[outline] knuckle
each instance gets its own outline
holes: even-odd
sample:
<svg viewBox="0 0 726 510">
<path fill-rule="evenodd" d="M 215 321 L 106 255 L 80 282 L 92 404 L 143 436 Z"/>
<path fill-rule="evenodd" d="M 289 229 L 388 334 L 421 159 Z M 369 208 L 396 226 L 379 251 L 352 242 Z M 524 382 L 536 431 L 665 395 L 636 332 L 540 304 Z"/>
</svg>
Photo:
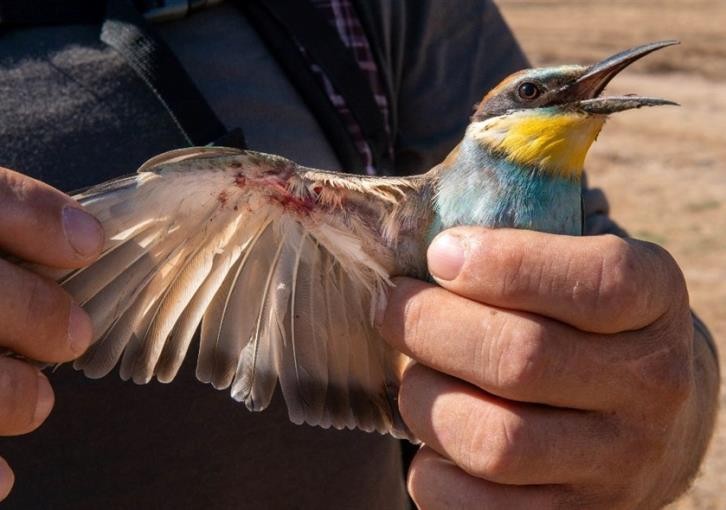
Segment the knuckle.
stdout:
<svg viewBox="0 0 726 510">
<path fill-rule="evenodd" d="M 431 305 L 428 291 L 418 293 L 407 300 L 404 306 L 404 342 L 412 351 L 421 354 L 421 349 L 425 349 L 428 330 L 427 331 L 426 322 L 432 315 Z"/>
<path fill-rule="evenodd" d="M 23 322 L 26 324 L 35 324 L 37 316 L 42 316 L 43 312 L 52 306 L 52 301 L 49 297 L 45 282 L 38 278 L 24 278 L 24 289 L 20 294 L 23 300 L 23 304 L 22 309 L 26 311 Z"/>
<path fill-rule="evenodd" d="M 23 279 L 23 288 L 19 295 L 21 299 L 23 313 L 21 321 L 24 328 L 33 333 L 38 343 L 46 344 L 50 340 L 63 335 L 62 321 L 63 311 L 67 311 L 70 304 L 69 299 L 51 282 L 41 277 L 29 275 Z"/>
<path fill-rule="evenodd" d="M 428 369 L 416 363 L 412 363 L 406 367 L 402 376 L 398 396 L 398 402 L 399 410 L 404 421 L 411 429 L 414 433 L 420 435 L 431 427 L 432 416 L 432 398 L 427 391 L 429 381 L 427 377 L 427 373 Z"/>
<path fill-rule="evenodd" d="M 0 367 L 0 413 L 3 417 L 3 429 L 9 426 L 13 430 L 25 431 L 32 430 L 34 424 L 37 393 L 37 376 L 34 369 L 28 365 L 11 359 L 12 363 L 3 363 Z"/>
<path fill-rule="evenodd" d="M 635 486 L 639 485 L 637 481 L 649 476 L 653 467 L 663 463 L 664 457 L 672 446 L 669 440 L 670 432 L 667 428 L 650 420 L 646 423 L 636 424 L 629 420 L 621 425 L 622 430 L 617 443 L 613 444 L 611 456 L 607 463 L 611 471 L 618 474 L 618 479 L 622 481 L 628 480 L 633 481 Z M 637 462 L 623 462 L 624 458 L 637 459 Z M 627 496 L 626 488 L 623 488 L 622 496 Z"/>
<path fill-rule="evenodd" d="M 646 242 L 642 242 L 642 244 L 652 257 L 653 261 L 650 268 L 653 273 L 659 275 L 663 282 L 663 288 L 658 290 L 663 294 L 673 296 L 674 300 L 679 299 L 688 301 L 685 277 L 677 262 L 671 254 L 664 248 L 657 244 Z"/>
<path fill-rule="evenodd" d="M 509 298 L 514 299 L 526 292 L 531 288 L 533 274 L 530 269 L 526 267 L 526 254 L 523 250 L 511 249 L 504 249 L 491 252 L 492 261 L 487 260 L 487 263 L 496 268 L 496 273 L 502 276 L 494 281 L 499 285 L 494 290 L 498 295 Z"/>
<path fill-rule="evenodd" d="M 637 255 L 630 245 L 622 239 L 612 235 L 606 235 L 602 241 L 601 266 L 597 274 L 595 309 L 606 310 L 610 313 L 617 312 L 631 308 L 640 298 L 642 290 L 635 276 L 639 262 Z"/>
<path fill-rule="evenodd" d="M 642 357 L 637 366 L 637 376 L 642 389 L 662 413 L 669 415 L 681 407 L 691 394 L 694 384 L 692 341 L 692 334 L 679 335 L 679 332 L 670 331 L 667 326 L 662 327 L 651 327 L 645 342 L 649 352 Z"/>
<path fill-rule="evenodd" d="M 71 302 L 70 296 L 54 282 L 8 262 L 4 262 L 0 258 L 0 338 L 4 346 L 20 354 L 43 361 L 64 361 L 57 358 L 62 355 L 66 357 L 68 348 L 68 325 Z"/>
<path fill-rule="evenodd" d="M 414 363 L 406 368 L 402 375 L 398 393 L 398 404 L 400 413 L 406 424 L 410 427 L 415 423 L 416 413 L 415 414 L 416 399 L 414 395 L 415 391 L 415 378 L 416 364 Z"/>
<path fill-rule="evenodd" d="M 406 335 L 415 338 L 418 336 L 421 320 L 423 313 L 422 309 L 424 304 L 419 296 L 414 296 L 405 303 L 404 314 L 404 324 Z"/>
<path fill-rule="evenodd" d="M 524 421 L 512 415 L 497 416 L 493 413 L 484 420 L 479 419 L 468 427 L 468 439 L 465 443 L 467 455 L 461 455 L 463 469 L 477 476 L 481 476 L 492 481 L 506 481 L 521 468 L 523 457 L 523 445 L 526 433 Z"/>
<path fill-rule="evenodd" d="M 672 439 L 672 430 L 673 422 L 655 418 L 651 413 L 643 409 L 631 409 L 624 413 L 614 414 L 608 418 L 609 425 L 616 431 L 611 438 L 608 449 L 609 454 L 603 458 L 603 468 L 610 473 L 617 473 L 617 480 L 633 482 L 633 488 L 638 486 L 637 481 L 649 476 L 653 466 L 661 465 L 673 446 Z M 637 459 L 637 462 L 623 462 L 623 459 Z M 622 495 L 628 496 L 624 486 Z M 611 481 L 616 481 L 615 477 L 611 477 Z"/>
<path fill-rule="evenodd" d="M 514 392 L 530 388 L 541 380 L 547 370 L 549 363 L 547 345 L 547 328 L 540 322 L 532 320 L 517 320 L 506 314 L 499 314 L 503 321 L 492 339 L 492 344 L 497 352 L 494 357 L 494 384 L 499 388 Z"/>
<path fill-rule="evenodd" d="M 642 327 L 658 318 L 671 308 L 687 308 L 688 298 L 684 276 L 673 257 L 663 248 L 655 244 L 636 240 L 625 240 L 613 235 L 605 235 L 600 241 L 600 267 L 595 273 L 595 301 L 589 305 L 603 317 L 608 317 L 610 322 L 615 321 L 616 325 L 629 330 L 637 326 Z"/>
<path fill-rule="evenodd" d="M 38 181 L 22 174 L 6 169 L 0 168 L 0 208 L 6 221 L 6 228 L 0 228 L 0 232 L 3 236 L 8 237 L 8 241 L 14 242 L 13 236 L 24 235 L 22 232 L 7 226 L 16 224 L 20 221 L 24 224 L 40 227 L 45 223 L 36 213 L 39 208 L 48 201 L 48 196 L 44 193 L 44 189 Z"/>
<path fill-rule="evenodd" d="M 22 198 L 26 196 L 31 188 L 30 185 L 31 180 L 23 175 L 3 167 L 0 167 L 0 194 L 5 196 L 5 198 Z M 5 200 L 3 203 L 7 203 Z"/>
<path fill-rule="evenodd" d="M 38 180 L 19 172 L 0 167 L 0 196 L 8 200 L 2 201 L 17 212 L 27 214 L 41 209 L 50 203 L 55 203 L 58 197 L 56 190 Z"/>
</svg>

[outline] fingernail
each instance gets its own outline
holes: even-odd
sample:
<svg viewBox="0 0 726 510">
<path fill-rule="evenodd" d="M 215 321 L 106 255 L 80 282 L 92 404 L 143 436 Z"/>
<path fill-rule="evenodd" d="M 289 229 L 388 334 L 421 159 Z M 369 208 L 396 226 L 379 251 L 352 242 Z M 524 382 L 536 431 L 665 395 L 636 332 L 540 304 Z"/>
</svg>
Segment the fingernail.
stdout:
<svg viewBox="0 0 726 510">
<path fill-rule="evenodd" d="M 92 337 L 92 324 L 89 317 L 84 310 L 72 302 L 69 315 L 68 336 L 71 350 L 77 355 L 81 355 L 89 347 Z"/>
<path fill-rule="evenodd" d="M 465 260 L 466 254 L 466 240 L 454 234 L 448 232 L 444 232 L 435 238 L 428 250 L 428 267 L 431 274 L 435 277 L 444 280 L 452 280 L 456 278 L 460 272 Z"/>
<path fill-rule="evenodd" d="M 37 423 L 44 421 L 47 416 L 49 415 L 54 403 L 54 396 L 53 391 L 46 377 L 40 372 L 38 372 L 38 380 L 36 405 L 34 413 L 34 422 Z"/>
<path fill-rule="evenodd" d="M 101 249 L 104 238 L 103 230 L 99 222 L 92 216 L 79 208 L 66 205 L 62 211 L 62 218 L 64 234 L 72 248 L 81 256 L 86 257 L 96 254 Z"/>
</svg>

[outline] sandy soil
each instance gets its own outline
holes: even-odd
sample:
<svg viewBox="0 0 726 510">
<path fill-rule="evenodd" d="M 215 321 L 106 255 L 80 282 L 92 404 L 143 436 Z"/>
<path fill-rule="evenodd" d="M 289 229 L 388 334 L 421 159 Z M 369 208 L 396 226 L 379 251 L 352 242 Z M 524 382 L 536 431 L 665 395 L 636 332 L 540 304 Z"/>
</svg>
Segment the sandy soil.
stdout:
<svg viewBox="0 0 726 510">
<path fill-rule="evenodd" d="M 620 114 L 610 120 L 590 154 L 587 166 L 591 184 L 604 188 L 610 200 L 614 217 L 636 237 L 656 242 L 666 247 L 680 263 L 688 282 L 693 306 L 710 327 L 720 348 L 722 366 L 726 366 L 726 32 L 726 2 L 715 0 L 612 1 L 608 2 L 553 0 L 498 0 L 500 7 L 534 64 L 569 63 L 590 63 L 619 50 L 648 41 L 676 38 L 684 43 L 647 58 L 617 78 L 609 88 L 610 93 L 636 93 L 664 97 L 680 102 L 681 108 L 663 107 Z M 707 458 L 693 487 L 672 509 L 726 509 L 726 413 L 722 413 Z M 721 402 L 726 404 L 726 392 L 722 390 Z"/>
</svg>

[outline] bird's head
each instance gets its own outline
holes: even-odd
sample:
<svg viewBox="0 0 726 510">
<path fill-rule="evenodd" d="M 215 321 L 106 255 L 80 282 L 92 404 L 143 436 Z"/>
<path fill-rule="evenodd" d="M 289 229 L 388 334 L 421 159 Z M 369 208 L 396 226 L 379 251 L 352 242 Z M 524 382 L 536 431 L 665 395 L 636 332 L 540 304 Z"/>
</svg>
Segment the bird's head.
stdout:
<svg viewBox="0 0 726 510">
<path fill-rule="evenodd" d="M 577 178 L 581 175 L 587 151 L 596 138 L 609 114 L 635 108 L 676 103 L 662 99 L 632 95 L 613 97 L 600 96 L 613 77 L 633 62 L 654 51 L 677 43 L 677 41 L 662 41 L 641 46 L 621 52 L 589 67 L 574 65 L 523 70 L 511 75 L 487 94 L 477 108 L 467 131 L 467 137 L 473 138 L 486 150 L 519 165 L 537 168 L 564 177 Z"/>
</svg>

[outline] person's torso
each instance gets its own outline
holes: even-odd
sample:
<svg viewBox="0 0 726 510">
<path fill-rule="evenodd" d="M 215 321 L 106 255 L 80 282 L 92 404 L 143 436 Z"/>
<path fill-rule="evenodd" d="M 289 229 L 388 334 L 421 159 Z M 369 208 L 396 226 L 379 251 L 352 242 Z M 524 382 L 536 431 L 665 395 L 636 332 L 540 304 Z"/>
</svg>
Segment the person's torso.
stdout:
<svg viewBox="0 0 726 510">
<path fill-rule="evenodd" d="M 66 364 L 48 374 L 56 394 L 56 407 L 45 424 L 31 435 L 3 440 L 0 449 L 16 472 L 16 486 L 4 507 L 21 509 L 62 508 L 401 508 L 406 505 L 398 440 L 358 431 L 327 430 L 290 424 L 282 398 L 277 397 L 266 411 L 253 415 L 223 392 L 197 382 L 194 373 L 194 355 L 190 355 L 173 384 L 152 383 L 142 388 L 120 380 L 116 373 L 92 382 Z M 118 54 L 99 40 L 96 25 L 23 30 L 7 35 L 0 45 L 0 90 L 4 90 L 0 111 L 0 165 L 12 168 L 69 191 L 134 171 L 149 156 L 186 145 L 183 137 L 159 101 Z M 327 168 L 340 167 L 314 118 L 245 19 L 226 6 L 158 27 L 227 128 L 243 127 L 251 148 L 279 153 L 309 165 Z"/>
</svg>

